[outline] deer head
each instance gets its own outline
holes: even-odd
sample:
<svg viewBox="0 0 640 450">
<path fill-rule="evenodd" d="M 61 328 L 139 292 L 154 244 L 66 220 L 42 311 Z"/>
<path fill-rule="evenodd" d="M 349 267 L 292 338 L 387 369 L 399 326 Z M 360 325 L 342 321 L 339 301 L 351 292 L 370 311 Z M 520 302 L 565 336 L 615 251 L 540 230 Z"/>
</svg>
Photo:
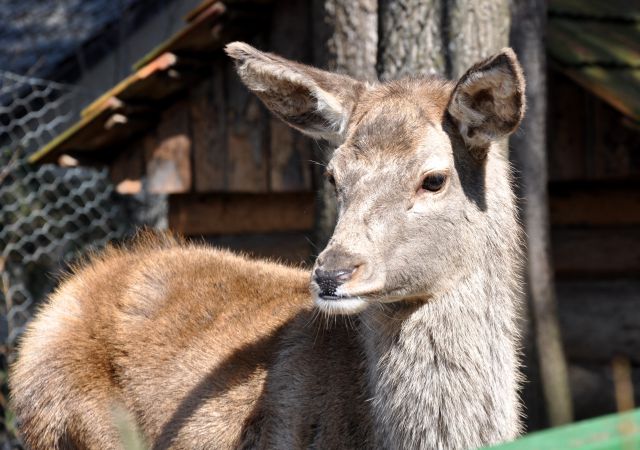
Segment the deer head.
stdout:
<svg viewBox="0 0 640 450">
<path fill-rule="evenodd" d="M 310 285 L 318 307 L 332 313 L 356 313 L 377 302 L 384 303 L 418 299 L 427 300 L 450 286 L 467 273 L 499 257 L 487 249 L 500 246 L 501 236 L 510 230 L 500 230 L 505 207 L 512 214 L 508 163 L 495 144 L 516 130 L 524 114 L 524 82 L 520 66 L 512 49 L 507 49 L 475 65 L 456 83 L 434 78 L 417 78 L 376 84 L 364 83 L 345 76 L 316 69 L 259 51 L 246 44 L 237 42 L 228 45 L 226 51 L 234 59 L 241 79 L 274 114 L 293 127 L 312 137 L 326 139 L 337 146 L 327 167 L 327 175 L 335 187 L 339 211 L 339 218 L 332 239 L 317 259 Z"/>
</svg>

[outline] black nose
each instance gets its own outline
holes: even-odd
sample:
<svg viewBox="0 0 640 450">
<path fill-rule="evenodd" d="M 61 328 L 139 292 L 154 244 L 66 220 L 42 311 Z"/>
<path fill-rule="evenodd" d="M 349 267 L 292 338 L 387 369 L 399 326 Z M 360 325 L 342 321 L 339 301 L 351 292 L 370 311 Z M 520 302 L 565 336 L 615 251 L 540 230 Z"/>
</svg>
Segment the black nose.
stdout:
<svg viewBox="0 0 640 450">
<path fill-rule="evenodd" d="M 317 268 L 314 274 L 314 279 L 320 290 L 320 297 L 335 297 L 337 288 L 342 284 L 348 281 L 351 277 L 355 269 L 324 270 L 321 268 Z"/>
</svg>

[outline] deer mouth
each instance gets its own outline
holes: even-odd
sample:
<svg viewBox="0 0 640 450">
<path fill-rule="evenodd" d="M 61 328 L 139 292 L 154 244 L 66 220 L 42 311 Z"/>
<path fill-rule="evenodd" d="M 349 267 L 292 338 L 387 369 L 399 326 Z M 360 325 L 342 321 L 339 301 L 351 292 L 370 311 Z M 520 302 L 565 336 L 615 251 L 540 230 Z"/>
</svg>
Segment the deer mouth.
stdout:
<svg viewBox="0 0 640 450">
<path fill-rule="evenodd" d="M 383 278 L 377 276 L 373 281 L 367 277 L 363 280 L 361 276 L 350 277 L 358 271 L 353 270 L 345 281 L 335 276 L 337 271 L 322 273 L 322 271 L 316 271 L 310 285 L 310 290 L 314 298 L 316 307 L 323 312 L 333 315 L 345 315 L 356 314 L 363 311 L 376 301 L 376 293 L 381 291 L 384 285 Z M 333 275 L 330 277 L 325 275 Z"/>
<path fill-rule="evenodd" d="M 334 295 L 315 295 L 315 304 L 317 308 L 326 313 L 333 315 L 347 315 L 356 314 L 365 310 L 370 305 L 363 297 L 354 297 Z"/>
</svg>

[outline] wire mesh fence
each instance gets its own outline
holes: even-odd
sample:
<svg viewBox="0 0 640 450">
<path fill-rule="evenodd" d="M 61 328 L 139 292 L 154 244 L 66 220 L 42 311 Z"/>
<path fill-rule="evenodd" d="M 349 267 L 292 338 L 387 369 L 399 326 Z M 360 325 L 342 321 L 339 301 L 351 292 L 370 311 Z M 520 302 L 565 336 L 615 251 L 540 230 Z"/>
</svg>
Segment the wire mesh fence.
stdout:
<svg viewBox="0 0 640 450">
<path fill-rule="evenodd" d="M 110 241 L 124 237 L 130 229 L 125 206 L 116 196 L 105 170 L 94 170 L 76 167 L 64 168 L 53 165 L 31 166 L 26 159 L 30 154 L 53 138 L 75 118 L 84 93 L 75 87 L 0 71 L 0 305 L 2 312 L 0 319 L 0 338 L 3 344 L 0 359 L 2 425 L 0 443 L 2 449 L 19 448 L 14 420 L 8 407 L 7 369 L 13 358 L 17 341 L 38 304 L 55 287 L 57 275 L 71 261 L 91 248 L 100 248 Z"/>
</svg>

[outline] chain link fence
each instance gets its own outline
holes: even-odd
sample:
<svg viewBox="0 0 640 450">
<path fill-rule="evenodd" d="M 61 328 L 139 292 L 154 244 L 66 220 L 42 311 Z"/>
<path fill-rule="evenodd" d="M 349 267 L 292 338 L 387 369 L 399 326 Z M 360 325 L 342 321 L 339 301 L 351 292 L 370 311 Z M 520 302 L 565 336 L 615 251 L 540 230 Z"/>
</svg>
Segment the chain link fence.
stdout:
<svg viewBox="0 0 640 450">
<path fill-rule="evenodd" d="M 0 302 L 2 313 L 0 319 L 0 337 L 2 341 L 0 360 L 2 424 L 0 448 L 7 449 L 19 448 L 14 420 L 8 407 L 7 370 L 13 358 L 17 341 L 39 302 L 54 289 L 58 275 L 73 260 L 89 249 L 102 247 L 110 241 L 123 238 L 131 229 L 126 206 L 117 196 L 105 170 L 94 170 L 83 168 L 62 168 L 55 165 L 32 166 L 26 160 L 29 155 L 53 138 L 74 120 L 80 105 L 86 98 L 78 88 L 44 80 L 36 79 L 0 71 Z"/>
</svg>

